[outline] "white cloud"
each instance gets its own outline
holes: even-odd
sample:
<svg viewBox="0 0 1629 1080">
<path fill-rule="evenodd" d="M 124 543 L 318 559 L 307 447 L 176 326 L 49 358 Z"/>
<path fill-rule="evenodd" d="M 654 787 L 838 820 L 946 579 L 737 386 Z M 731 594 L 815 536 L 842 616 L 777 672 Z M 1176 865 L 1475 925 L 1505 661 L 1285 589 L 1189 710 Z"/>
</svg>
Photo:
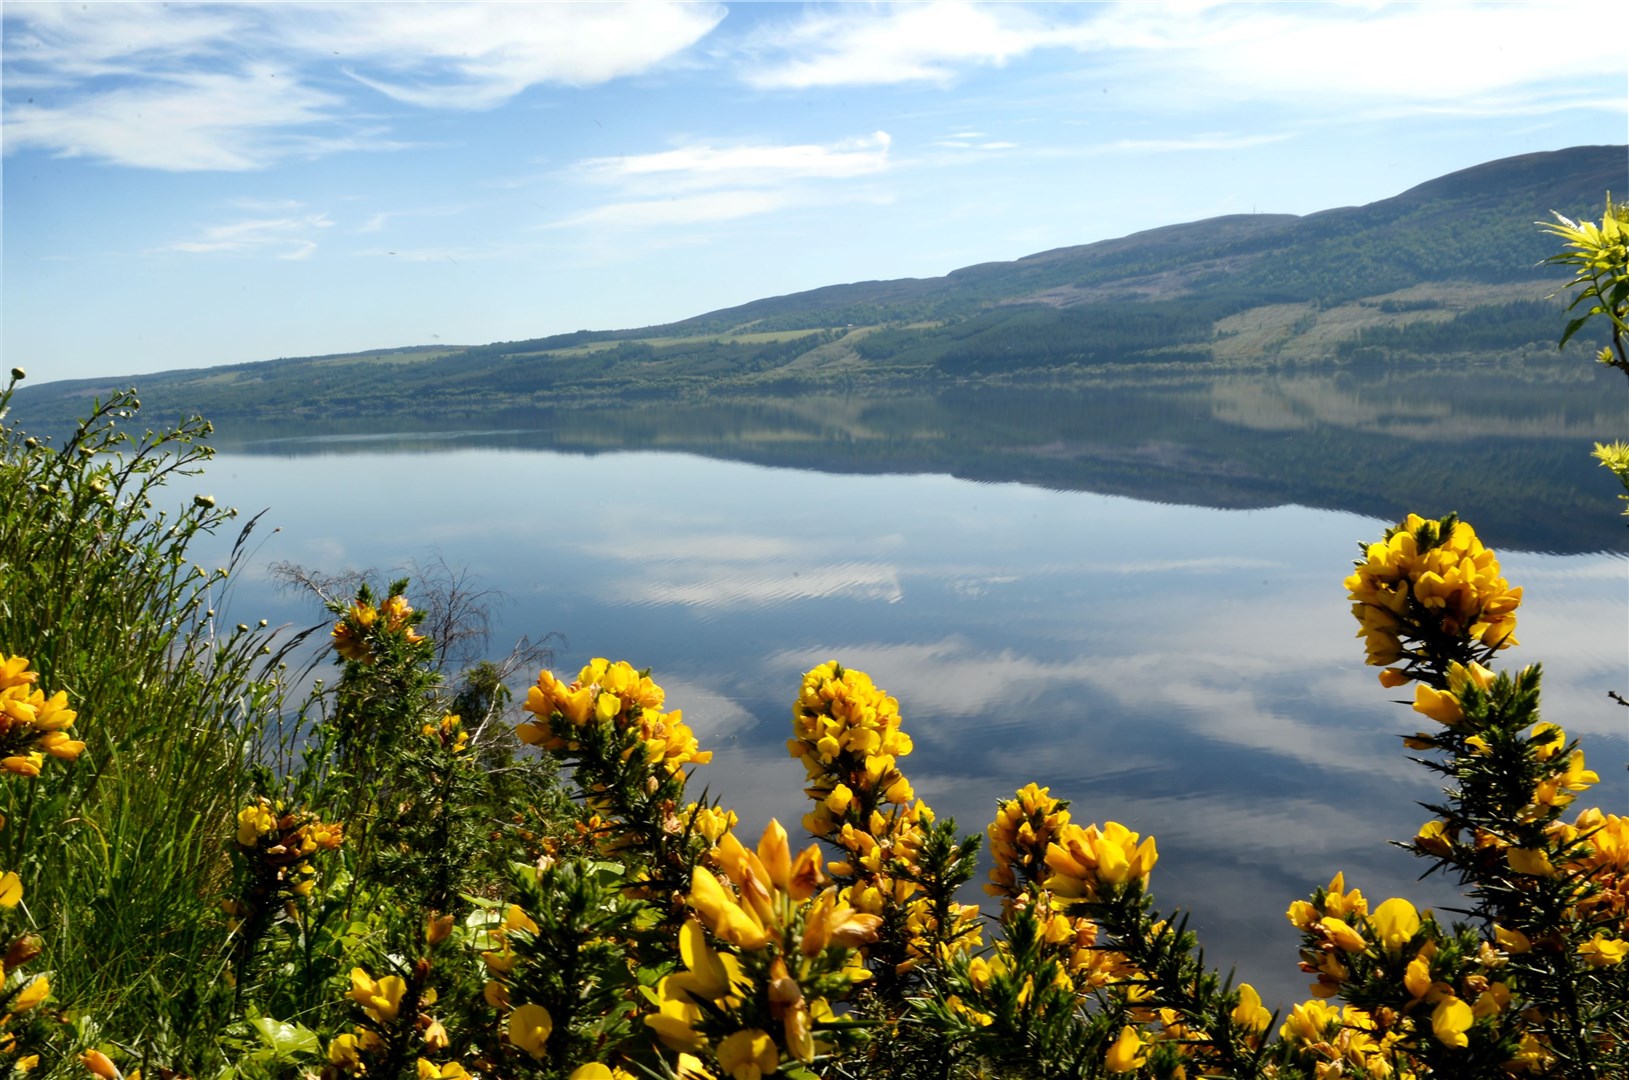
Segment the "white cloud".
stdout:
<svg viewBox="0 0 1629 1080">
<path fill-rule="evenodd" d="M 886 169 L 892 139 L 887 132 L 877 131 L 870 136 L 831 144 L 750 145 L 720 147 L 698 144 L 665 151 L 586 160 L 577 167 L 592 178 L 634 180 L 651 178 L 669 187 L 673 182 L 710 185 L 772 184 L 793 178 L 848 178 L 876 173 Z"/>
<path fill-rule="evenodd" d="M 398 147 L 366 112 L 364 85 L 401 102 L 422 108 L 479 109 L 497 106 L 537 83 L 588 86 L 645 71 L 695 43 L 723 19 L 722 7 L 699 4 L 369 4 L 6 5 L 4 43 L 6 102 L 4 150 L 38 148 L 63 156 L 90 156 L 126 166 L 177 171 L 259 169 L 285 157 Z"/>
<path fill-rule="evenodd" d="M 722 221 L 773 212 L 784 207 L 789 200 L 782 194 L 759 191 L 730 191 L 726 190 L 684 197 L 609 203 L 552 223 L 552 227 L 599 225 L 634 228 L 668 225 L 686 225 Z"/>
<path fill-rule="evenodd" d="M 331 142 L 314 142 L 296 129 L 323 121 L 337 99 L 288 79 L 278 80 L 275 70 L 258 65 L 236 74 L 193 73 L 153 85 L 123 87 L 84 95 L 62 105 L 22 104 L 8 108 L 3 138 L 7 153 L 28 147 L 47 149 L 62 157 L 96 156 L 122 165 L 172 171 L 254 169 L 277 157 L 333 146 Z M 354 145 L 369 141 L 361 136 Z"/>
<path fill-rule="evenodd" d="M 753 574 L 740 579 L 726 572 L 683 580 L 657 580 L 628 589 L 625 601 L 642 604 L 677 604 L 705 608 L 745 607 L 756 610 L 771 605 L 805 600 L 840 597 L 856 600 L 877 600 L 892 603 L 903 599 L 903 590 L 895 568 L 873 563 L 851 563 L 807 568 L 796 573 L 786 572 Z"/>
<path fill-rule="evenodd" d="M 1132 139 L 1120 140 L 1093 148 L 1093 152 L 1104 153 L 1126 152 L 1131 153 L 1236 150 L 1282 142 L 1292 137 L 1289 133 L 1244 135 L 1217 133 L 1170 139 Z"/>
<path fill-rule="evenodd" d="M 286 42 L 313 55 L 329 51 L 378 66 L 391 74 L 372 76 L 347 66 L 346 73 L 364 84 L 405 103 L 428 108 L 483 109 L 503 103 L 530 86 L 545 82 L 584 87 L 639 73 L 661 63 L 707 35 L 724 18 L 724 7 L 714 4 L 642 3 L 636 4 L 340 4 L 302 8 L 280 22 Z"/>
<path fill-rule="evenodd" d="M 586 159 L 566 172 L 590 185 L 615 188 L 620 198 L 554 221 L 549 227 L 593 225 L 631 228 L 712 223 L 766 214 L 797 206 L 888 199 L 872 190 L 835 192 L 831 184 L 885 173 L 892 140 L 887 132 L 878 131 L 869 136 L 824 144 L 747 144 L 719 146 L 704 142 L 649 153 Z"/>
<path fill-rule="evenodd" d="M 1022 6 L 990 5 L 961 2 L 804 9 L 797 22 L 770 27 L 745 43 L 747 54 L 768 59 L 750 64 L 744 76 L 751 84 L 765 88 L 801 89 L 842 85 L 877 85 L 918 81 L 949 82 L 961 67 L 1003 64 L 1045 45 L 1072 41 L 1080 35 L 1076 26 L 1061 30 Z"/>
<path fill-rule="evenodd" d="M 1078 53 L 1077 72 L 1099 86 L 1105 81 L 1167 88 L 1139 99 L 1152 108 L 1189 109 L 1197 101 L 1229 100 L 1284 105 L 1386 107 L 1407 103 L 1481 109 L 1486 114 L 1543 112 L 1586 106 L 1580 98 L 1549 96 L 1550 84 L 1584 75 L 1601 77 L 1620 87 L 1627 67 L 1621 44 L 1612 34 L 1567 34 L 1564 48 L 1555 45 L 1564 27 L 1598 20 L 1598 8 L 1580 3 L 1154 4 L 1027 5 L 947 2 L 802 8 L 796 17 L 769 24 L 742 42 L 742 77 L 753 86 L 781 89 L 951 81 L 980 67 L 1001 66 L 1045 49 Z M 1596 102 L 1623 111 L 1623 98 Z"/>
<path fill-rule="evenodd" d="M 270 254 L 279 259 L 294 260 L 308 258 L 317 248 L 316 233 L 333 225 L 325 214 L 310 213 L 301 215 L 270 218 L 253 218 L 207 227 L 199 238 L 171 243 L 164 249 L 197 254 L 233 253 L 238 254 Z"/>
</svg>

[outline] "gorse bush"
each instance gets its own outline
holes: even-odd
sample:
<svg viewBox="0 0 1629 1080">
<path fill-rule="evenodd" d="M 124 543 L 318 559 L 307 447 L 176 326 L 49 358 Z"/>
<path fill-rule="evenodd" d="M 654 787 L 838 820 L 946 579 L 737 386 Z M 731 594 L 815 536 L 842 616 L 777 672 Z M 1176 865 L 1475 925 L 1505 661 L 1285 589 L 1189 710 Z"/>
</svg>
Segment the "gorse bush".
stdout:
<svg viewBox="0 0 1629 1080">
<path fill-rule="evenodd" d="M 1465 899 L 1451 920 L 1397 896 L 1374 903 L 1340 873 L 1288 907 L 1311 996 L 1275 1017 L 1254 988 L 1210 969 L 1184 915 L 1154 904 L 1158 843 L 1115 822 L 1075 822 L 1067 801 L 1031 783 L 999 802 L 983 838 L 939 817 L 914 791 L 905 764 L 914 748 L 898 703 L 863 673 L 829 661 L 810 669 L 793 696 L 787 750 L 806 770 L 801 842 L 778 820 L 750 832 L 711 786 L 697 790 L 711 756 L 647 670 L 598 658 L 568 679 L 542 670 L 507 724 L 501 671 L 488 663 L 449 674 L 402 580 L 330 600 L 333 678 L 291 701 L 287 641 L 260 627 L 217 625 L 222 591 L 236 570 L 193 566 L 187 544 L 230 520 L 207 496 L 162 510 L 163 482 L 204 462 L 201 421 L 136 438 L 121 431 L 138 402 L 122 393 L 97 410 L 60 449 L 4 427 L 0 613 L 0 1068 L 58 1076 L 410 1078 L 934 1078 L 1600 1078 L 1629 1076 L 1629 817 L 1574 805 L 1599 778 L 1561 727 L 1541 717 L 1539 666 L 1506 669 L 1522 597 L 1466 521 L 1411 516 L 1364 546 L 1345 584 L 1368 661 L 1386 689 L 1410 688 L 1422 730 L 1403 742 L 1440 788 L 1408 849 L 1425 870 L 1455 880 Z M 1626 295 L 1623 262 L 1587 258 L 1576 279 L 1619 318 Z M 1612 207 L 1602 228 L 1563 225 L 1573 251 L 1620 236 Z M 991 915 L 967 901 L 986 837 Z"/>
</svg>

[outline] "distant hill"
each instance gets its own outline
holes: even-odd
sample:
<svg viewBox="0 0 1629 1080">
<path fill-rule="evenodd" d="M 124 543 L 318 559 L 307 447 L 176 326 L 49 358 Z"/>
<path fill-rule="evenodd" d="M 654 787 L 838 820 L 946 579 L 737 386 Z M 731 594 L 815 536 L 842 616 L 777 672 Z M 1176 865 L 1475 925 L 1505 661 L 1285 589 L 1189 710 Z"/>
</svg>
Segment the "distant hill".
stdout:
<svg viewBox="0 0 1629 1080">
<path fill-rule="evenodd" d="M 463 348 L 423 346 L 24 387 L 13 402 L 21 418 L 60 423 L 114 388 L 139 385 L 149 417 L 199 411 L 217 420 L 401 415 L 472 416 L 498 409 L 650 396 L 692 396 L 877 383 L 920 386 L 1037 380 L 1066 381 L 1271 366 L 1419 364 L 1469 357 L 1517 361 L 1553 347 L 1560 327 L 1559 302 L 1546 298 L 1566 276 L 1538 264 L 1554 245 L 1534 224 L 1556 210 L 1573 217 L 1598 215 L 1604 192 L 1629 189 L 1629 147 L 1600 145 L 1508 158 L 1451 174 L 1379 202 L 1307 215 L 1235 215 L 1154 229 L 1115 239 L 963 268 L 937 278 L 860 282 L 760 300 L 662 326 L 576 333 Z"/>
</svg>

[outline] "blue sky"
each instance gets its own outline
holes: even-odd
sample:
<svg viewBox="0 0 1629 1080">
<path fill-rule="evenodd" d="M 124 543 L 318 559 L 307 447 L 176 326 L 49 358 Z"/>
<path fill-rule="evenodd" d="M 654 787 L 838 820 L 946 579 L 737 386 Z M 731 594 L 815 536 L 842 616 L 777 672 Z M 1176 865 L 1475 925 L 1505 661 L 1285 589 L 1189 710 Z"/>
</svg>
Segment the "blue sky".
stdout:
<svg viewBox="0 0 1629 1080">
<path fill-rule="evenodd" d="M 1626 140 L 1629 58 L 1594 4 L 484 4 L 6 4 L 3 8 L 3 349 L 39 382 L 414 344 L 477 344 L 573 330 L 651 325 L 754 299 L 839 282 L 920 275 L 1227 213 L 1312 211 L 1373 201 L 1453 170 L 1514 154 Z"/>
</svg>

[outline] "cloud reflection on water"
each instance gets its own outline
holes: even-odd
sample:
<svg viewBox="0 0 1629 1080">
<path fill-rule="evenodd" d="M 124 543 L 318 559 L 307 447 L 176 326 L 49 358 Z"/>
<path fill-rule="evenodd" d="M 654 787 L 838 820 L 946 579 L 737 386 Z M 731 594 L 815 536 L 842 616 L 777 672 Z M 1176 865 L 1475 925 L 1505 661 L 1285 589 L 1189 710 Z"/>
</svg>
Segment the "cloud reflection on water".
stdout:
<svg viewBox="0 0 1629 1080">
<path fill-rule="evenodd" d="M 804 813 L 803 770 L 784 753 L 790 706 L 800 673 L 830 657 L 866 670 L 899 701 L 917 751 L 904 763 L 919 793 L 939 811 L 980 832 L 998 800 L 1031 779 L 1074 801 L 1077 820 L 1115 819 L 1158 836 L 1163 854 L 1154 887 L 1163 906 L 1191 905 L 1215 962 L 1235 963 L 1267 993 L 1302 994 L 1283 907 L 1344 869 L 1374 898 L 1404 894 L 1438 902 L 1412 859 L 1384 842 L 1413 834 L 1434 779 L 1408 761 L 1396 737 L 1424 724 L 1365 668 L 1341 585 L 1360 541 L 1378 536 L 1384 524 L 1354 515 L 1296 508 L 1230 512 L 931 476 L 832 476 L 670 455 L 463 451 L 446 454 L 347 454 L 347 514 L 321 513 L 309 493 L 331 487 L 336 459 L 220 457 L 241 506 L 271 505 L 284 531 L 261 555 L 391 568 L 431 548 L 517 598 L 497 615 L 495 647 L 523 633 L 565 632 L 551 666 L 569 674 L 598 654 L 647 666 L 717 758 L 695 780 L 738 810 L 754 835 L 771 815 L 792 826 Z M 1622 648 L 1627 608 L 1620 557 L 1508 556 L 1506 576 L 1528 587 L 1513 663 L 1545 662 L 1547 715 L 1586 739 L 1602 805 L 1625 805 L 1625 731 L 1605 689 L 1629 689 Z M 406 483 L 436 494 L 433 514 L 400 496 Z M 288 604 L 246 580 L 242 604 Z"/>
</svg>

